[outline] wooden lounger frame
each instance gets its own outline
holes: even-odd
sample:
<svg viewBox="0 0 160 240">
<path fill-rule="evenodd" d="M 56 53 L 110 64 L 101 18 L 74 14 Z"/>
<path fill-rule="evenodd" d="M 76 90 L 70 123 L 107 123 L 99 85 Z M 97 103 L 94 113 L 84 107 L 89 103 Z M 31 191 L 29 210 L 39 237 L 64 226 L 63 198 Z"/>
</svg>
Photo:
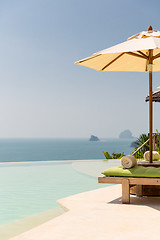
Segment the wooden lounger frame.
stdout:
<svg viewBox="0 0 160 240">
<path fill-rule="evenodd" d="M 160 178 L 142 178 L 118 177 L 107 177 L 103 176 L 105 177 L 98 177 L 98 183 L 121 184 L 122 184 L 122 203 L 129 204 L 130 202 L 130 187 L 137 185 L 136 186 L 136 195 L 140 197 L 143 196 L 142 193 L 142 186 L 145 185 L 160 185 Z"/>
</svg>

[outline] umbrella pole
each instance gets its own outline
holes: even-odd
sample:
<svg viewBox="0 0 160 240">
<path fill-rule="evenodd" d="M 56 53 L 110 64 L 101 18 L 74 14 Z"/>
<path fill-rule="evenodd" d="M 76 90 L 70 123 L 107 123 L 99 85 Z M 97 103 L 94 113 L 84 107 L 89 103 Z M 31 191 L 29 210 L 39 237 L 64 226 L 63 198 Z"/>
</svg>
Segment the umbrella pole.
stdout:
<svg viewBox="0 0 160 240">
<path fill-rule="evenodd" d="M 149 135 L 150 141 L 148 142 L 150 142 L 149 146 L 150 154 L 150 161 L 148 162 L 152 163 L 152 136 L 153 120 L 153 109 L 152 105 L 153 107 L 152 100 L 152 71 L 153 55 L 153 50 L 149 50 Z"/>
</svg>

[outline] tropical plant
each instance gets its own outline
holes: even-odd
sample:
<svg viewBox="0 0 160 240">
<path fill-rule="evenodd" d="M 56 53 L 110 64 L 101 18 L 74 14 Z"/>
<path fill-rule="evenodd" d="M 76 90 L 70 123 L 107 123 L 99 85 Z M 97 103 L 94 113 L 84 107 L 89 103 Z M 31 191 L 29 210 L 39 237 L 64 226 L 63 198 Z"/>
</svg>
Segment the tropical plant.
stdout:
<svg viewBox="0 0 160 240">
<path fill-rule="evenodd" d="M 122 153 L 115 153 L 113 152 L 111 156 L 108 152 L 104 152 L 103 150 L 103 154 L 105 155 L 106 159 L 121 159 L 124 155 L 125 157 L 124 152 Z"/>
<path fill-rule="evenodd" d="M 160 154 L 160 134 L 158 130 L 156 128 L 156 133 L 155 137 L 156 135 L 155 144 L 155 151 L 159 152 Z"/>
<path fill-rule="evenodd" d="M 136 150 L 149 139 L 149 135 L 143 134 L 141 134 L 134 143 L 135 149 Z M 149 150 L 149 142 L 145 144 L 140 150 L 141 151 L 138 151 L 135 155 L 136 158 L 143 158 L 143 154 L 147 151 Z"/>
<path fill-rule="evenodd" d="M 143 134 L 141 134 L 134 143 L 135 145 L 135 150 L 139 147 L 149 139 L 149 135 Z M 148 144 L 147 144 L 143 147 L 147 149 L 149 146 Z"/>
<path fill-rule="evenodd" d="M 124 156 L 124 152 L 122 153 L 113 153 L 115 152 L 112 153 L 113 159 L 120 159 Z"/>
</svg>

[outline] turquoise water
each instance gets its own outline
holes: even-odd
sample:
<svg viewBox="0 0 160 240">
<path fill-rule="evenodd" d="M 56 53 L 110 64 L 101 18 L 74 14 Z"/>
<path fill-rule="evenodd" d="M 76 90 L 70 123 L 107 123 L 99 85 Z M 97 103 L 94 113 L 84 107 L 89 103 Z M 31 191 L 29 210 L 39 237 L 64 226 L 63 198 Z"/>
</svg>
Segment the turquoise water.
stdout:
<svg viewBox="0 0 160 240">
<path fill-rule="evenodd" d="M 99 142 L 91 142 L 86 139 L 0 139 L 0 162 L 5 162 L 10 161 L 8 162 L 25 161 L 37 161 L 60 160 L 69 160 L 92 159 L 100 159 L 104 158 L 102 151 L 107 151 L 111 153 L 116 152 L 124 152 L 127 154 L 132 153 L 134 149 L 130 147 L 131 143 L 135 139 L 104 139 Z"/>
<path fill-rule="evenodd" d="M 131 153 L 134 149 L 129 146 L 134 139 L 125 140 L 115 139 L 105 139 L 99 142 L 89 142 L 88 139 L 8 139 L 0 139 L 0 214 L 0 225 L 7 224 L 26 217 L 46 211 L 50 209 L 57 208 L 56 200 L 62 198 L 78 193 L 102 187 L 105 187 L 102 185 L 97 183 L 97 178 L 103 170 L 116 164 L 117 166 L 119 160 L 109 162 L 100 160 L 92 161 L 77 161 L 81 159 L 104 159 L 102 151 L 115 152 L 124 152 L 127 154 Z"/>
<path fill-rule="evenodd" d="M 29 216 L 35 214 L 54 208 L 58 206 L 55 200 L 62 198 L 78 193 L 102 187 L 102 185 L 98 185 L 97 181 L 97 177 L 90 176 L 86 174 L 79 172 L 72 167 L 73 163 L 69 161 L 65 162 L 41 162 L 19 163 L 1 163 L 0 168 L 0 224 L 4 224 L 28 217 Z"/>
</svg>

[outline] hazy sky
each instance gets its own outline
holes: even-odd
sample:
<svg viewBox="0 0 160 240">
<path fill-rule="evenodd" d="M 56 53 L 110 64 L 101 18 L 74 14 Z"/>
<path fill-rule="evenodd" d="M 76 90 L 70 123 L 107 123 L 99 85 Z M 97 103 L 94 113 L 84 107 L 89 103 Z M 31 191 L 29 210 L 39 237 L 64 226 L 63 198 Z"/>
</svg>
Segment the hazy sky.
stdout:
<svg viewBox="0 0 160 240">
<path fill-rule="evenodd" d="M 144 101 L 148 91 L 148 73 L 118 73 L 110 72 L 100 73 L 85 67 L 74 65 L 75 61 L 89 56 L 93 53 L 124 41 L 130 36 L 147 29 L 150 23 L 155 30 L 160 30 L 160 2 L 156 0 L 151 1 L 147 0 L 98 0 L 0 0 L 0 138 L 17 137 L 50 137 L 57 138 L 66 137 L 89 137 L 93 134 L 101 138 L 118 137 L 119 133 L 125 129 L 130 129 L 135 137 L 148 130 L 148 104 Z M 154 129 L 160 129 L 160 103 L 155 103 L 154 108 Z M 157 90 L 157 86 L 160 86 L 160 73 L 153 73 L 153 90 Z"/>
</svg>

